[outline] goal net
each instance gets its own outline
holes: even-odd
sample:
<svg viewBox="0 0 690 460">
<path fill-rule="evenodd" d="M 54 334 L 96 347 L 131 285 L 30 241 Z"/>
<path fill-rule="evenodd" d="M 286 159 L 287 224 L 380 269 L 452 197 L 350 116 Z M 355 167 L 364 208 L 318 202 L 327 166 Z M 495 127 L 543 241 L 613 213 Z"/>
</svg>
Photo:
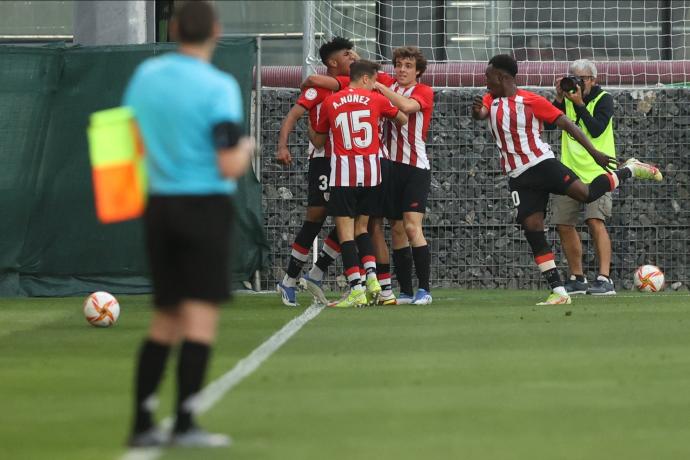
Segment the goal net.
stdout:
<svg viewBox="0 0 690 460">
<path fill-rule="evenodd" d="M 308 21 L 314 32 L 307 64 L 315 69 L 320 66 L 317 47 L 335 35 L 352 39 L 361 57 L 388 63 L 395 47 L 411 45 L 418 46 L 431 62 L 425 82 L 438 86 L 484 86 L 484 67 L 491 56 L 501 53 L 511 54 L 520 62 L 521 84 L 552 86 L 555 77 L 567 73 L 568 62 L 583 58 L 595 61 L 599 69 L 600 82 L 609 86 L 655 86 L 671 84 L 687 85 L 690 65 L 690 2 L 666 0 L 502 0 L 484 1 L 438 0 L 416 1 L 382 0 L 374 1 L 346 0 L 308 1 Z"/>
</svg>

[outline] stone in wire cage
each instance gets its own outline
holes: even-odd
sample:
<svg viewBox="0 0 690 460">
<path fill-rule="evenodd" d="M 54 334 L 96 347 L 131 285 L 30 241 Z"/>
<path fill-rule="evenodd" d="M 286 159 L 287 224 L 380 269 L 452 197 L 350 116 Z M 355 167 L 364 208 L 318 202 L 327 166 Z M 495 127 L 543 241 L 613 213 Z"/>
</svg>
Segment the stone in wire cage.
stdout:
<svg viewBox="0 0 690 460">
<path fill-rule="evenodd" d="M 432 259 L 431 278 L 432 287 L 492 288 L 546 288 L 523 234 L 514 224 L 515 215 L 505 176 L 501 174 L 495 144 L 484 122 L 475 121 L 469 115 L 473 98 L 483 91 L 476 88 L 449 88 L 435 90 L 434 112 L 427 142 L 432 168 L 431 192 L 424 224 L 425 235 L 431 246 Z M 614 194 L 613 216 L 607 225 L 613 245 L 613 257 L 610 275 L 620 288 L 632 288 L 632 274 L 639 265 L 652 264 L 662 267 L 670 284 L 675 282 L 690 283 L 690 140 L 690 89 L 667 88 L 651 90 L 613 90 L 618 158 L 638 157 L 662 166 L 664 176 L 663 183 L 629 181 Z M 271 155 L 262 155 L 263 206 L 267 236 L 271 244 L 268 270 L 262 272 L 262 284 L 272 286 L 283 277 L 294 236 L 302 224 L 307 193 L 307 117 L 300 120 L 289 144 L 295 163 L 289 170 L 277 164 Z M 300 93 L 295 89 L 266 89 L 262 102 L 262 145 L 275 147 L 281 122 Z M 583 222 L 577 228 L 583 240 L 583 265 L 588 278 L 594 278 L 598 267 L 594 244 Z M 339 260 L 325 275 L 328 289 L 344 289 Z M 547 237 L 557 254 L 559 269 L 567 268 L 554 226 L 549 225 Z M 557 153 L 560 146 L 558 131 L 545 131 L 544 138 Z M 318 237 L 321 243 L 332 227 L 330 219 Z M 539 94 L 553 98 L 553 89 L 539 89 Z"/>
</svg>

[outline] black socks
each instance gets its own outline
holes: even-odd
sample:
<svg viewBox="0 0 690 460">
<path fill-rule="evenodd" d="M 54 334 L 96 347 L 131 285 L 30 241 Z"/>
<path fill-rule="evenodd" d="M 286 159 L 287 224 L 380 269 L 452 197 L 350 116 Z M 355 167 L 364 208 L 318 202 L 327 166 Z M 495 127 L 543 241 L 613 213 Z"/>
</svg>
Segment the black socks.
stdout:
<svg viewBox="0 0 690 460">
<path fill-rule="evenodd" d="M 322 272 L 326 272 L 328 268 L 335 260 L 340 251 L 340 245 L 339 247 L 336 228 L 333 228 L 327 237 L 320 252 L 319 253 L 318 258 L 315 264 Z"/>
<path fill-rule="evenodd" d="M 400 288 L 400 292 L 413 297 L 412 276 L 412 268 L 413 260 L 411 248 L 408 246 L 400 249 L 394 249 L 393 254 L 394 269 Z"/>
<path fill-rule="evenodd" d="M 134 427 L 134 432 L 139 433 L 147 430 L 153 427 L 152 413 L 154 409 L 155 401 L 155 395 L 163 374 L 170 349 L 168 345 L 158 343 L 148 339 L 142 345 L 139 354 L 136 373 L 135 382 L 136 399 Z"/>
<path fill-rule="evenodd" d="M 373 246 L 369 233 L 363 233 L 355 237 L 355 240 L 357 247 L 361 265 L 367 275 L 372 273 L 376 274 L 376 263 Z"/>
<path fill-rule="evenodd" d="M 586 202 L 590 203 L 596 200 L 605 194 L 605 193 L 613 191 L 622 182 L 632 177 L 632 172 L 629 168 L 625 167 L 620 169 L 616 170 L 611 173 L 605 173 L 598 176 L 589 184 L 589 194 Z"/>
<path fill-rule="evenodd" d="M 354 240 L 350 240 L 341 243 L 341 254 L 344 272 L 349 284 L 353 288 L 360 284 L 360 270 L 357 249 L 357 245 Z"/>
<path fill-rule="evenodd" d="M 304 221 L 303 225 L 298 233 L 292 246 L 291 256 L 287 268 L 286 273 L 289 278 L 296 279 L 299 275 L 305 262 L 307 261 L 310 248 L 314 240 L 322 228 L 323 222 L 316 222 Z"/>
<path fill-rule="evenodd" d="M 189 429 L 193 426 L 193 404 L 194 398 L 200 391 L 206 371 L 210 353 L 210 349 L 209 345 L 197 342 L 188 341 L 184 341 L 180 350 L 177 373 L 178 386 L 177 409 L 177 416 L 174 429 L 174 432 L 183 432 Z"/>
<path fill-rule="evenodd" d="M 560 275 L 557 268 L 552 268 L 548 270 L 543 272 L 542 273 L 543 277 L 545 278 L 549 285 L 552 290 L 563 285 Z"/>
<path fill-rule="evenodd" d="M 430 251 L 428 245 L 417 247 L 412 247 L 412 253 L 416 272 L 419 282 L 418 288 L 430 292 L 430 282 L 429 284 L 431 257 Z"/>
</svg>

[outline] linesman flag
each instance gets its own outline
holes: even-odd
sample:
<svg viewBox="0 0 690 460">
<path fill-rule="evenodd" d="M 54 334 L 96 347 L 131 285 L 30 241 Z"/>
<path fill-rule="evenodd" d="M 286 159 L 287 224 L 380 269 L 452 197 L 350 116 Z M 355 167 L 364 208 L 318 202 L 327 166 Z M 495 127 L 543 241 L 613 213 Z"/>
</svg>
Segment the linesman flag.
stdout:
<svg viewBox="0 0 690 460">
<path fill-rule="evenodd" d="M 144 211 L 146 199 L 146 174 L 144 162 L 144 147 L 132 109 L 128 107 L 118 107 L 96 112 L 91 115 L 88 130 L 89 146 L 97 217 L 103 223 L 113 223 L 140 217 Z"/>
</svg>

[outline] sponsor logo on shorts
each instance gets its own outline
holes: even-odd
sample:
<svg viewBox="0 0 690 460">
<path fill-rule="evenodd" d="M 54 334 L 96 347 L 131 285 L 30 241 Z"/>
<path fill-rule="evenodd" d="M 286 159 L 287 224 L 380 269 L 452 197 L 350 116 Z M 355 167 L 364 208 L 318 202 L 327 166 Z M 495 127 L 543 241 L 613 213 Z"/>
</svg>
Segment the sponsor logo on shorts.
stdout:
<svg viewBox="0 0 690 460">
<path fill-rule="evenodd" d="M 330 196 L 330 192 L 326 192 L 324 193 L 323 194 L 324 199 L 327 203 L 329 200 Z"/>
<path fill-rule="evenodd" d="M 564 178 L 564 182 L 566 183 L 570 180 L 570 176 L 568 175 L 567 174 Z"/>
</svg>

